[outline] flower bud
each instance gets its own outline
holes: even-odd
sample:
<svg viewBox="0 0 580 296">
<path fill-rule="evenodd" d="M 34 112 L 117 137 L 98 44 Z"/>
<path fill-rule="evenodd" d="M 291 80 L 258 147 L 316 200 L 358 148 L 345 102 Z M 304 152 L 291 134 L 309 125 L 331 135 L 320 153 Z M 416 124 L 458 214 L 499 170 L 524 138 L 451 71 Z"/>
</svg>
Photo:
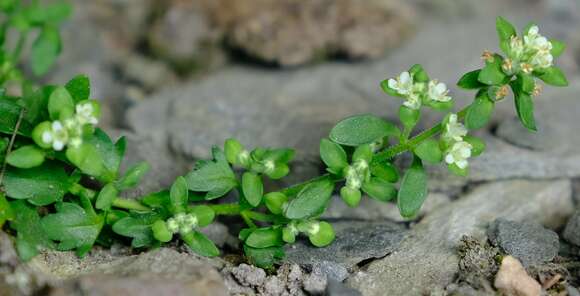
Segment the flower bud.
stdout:
<svg viewBox="0 0 580 296">
<path fill-rule="evenodd" d="M 317 223 L 312 223 L 311 228 L 308 234 L 309 239 L 312 244 L 317 247 L 323 247 L 329 245 L 333 241 L 335 237 L 335 233 L 331 224 L 326 222 L 322 221 Z"/>
<path fill-rule="evenodd" d="M 362 195 L 359 189 L 349 188 L 351 187 L 345 186 L 341 188 L 340 193 L 341 197 L 346 204 L 351 207 L 355 207 L 359 204 L 361 199 L 361 195 Z"/>
<path fill-rule="evenodd" d="M 244 149 L 244 148 L 240 142 L 238 140 L 234 139 L 228 139 L 225 141 L 224 148 L 224 152 L 229 163 L 235 165 L 239 164 L 240 159 L 239 158 L 240 152 L 241 154 Z"/>
<path fill-rule="evenodd" d="M 32 133 L 32 137 L 35 143 L 39 146 L 45 149 L 48 149 L 52 147 L 52 139 L 49 139 L 47 135 L 51 134 L 51 122 L 47 121 L 46 121 L 37 125 L 34 129 Z"/>
<path fill-rule="evenodd" d="M 264 197 L 265 204 L 269 211 L 274 214 L 278 215 L 282 214 L 284 204 L 288 201 L 288 197 L 282 193 L 280 192 L 269 192 L 271 193 L 267 193 Z"/>
<path fill-rule="evenodd" d="M 151 229 L 153 233 L 154 238 L 161 242 L 169 242 L 172 238 L 172 231 L 169 230 L 167 225 L 165 221 L 161 220 L 157 220 L 151 227 Z"/>
</svg>

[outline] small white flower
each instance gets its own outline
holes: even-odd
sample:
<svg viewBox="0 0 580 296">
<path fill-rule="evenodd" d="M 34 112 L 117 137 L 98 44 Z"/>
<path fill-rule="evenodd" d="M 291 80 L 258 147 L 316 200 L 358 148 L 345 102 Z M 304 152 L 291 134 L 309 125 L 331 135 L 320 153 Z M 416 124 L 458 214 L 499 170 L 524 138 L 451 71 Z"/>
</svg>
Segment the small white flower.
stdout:
<svg viewBox="0 0 580 296">
<path fill-rule="evenodd" d="M 315 222 L 313 222 L 312 224 L 311 222 L 308 232 L 310 235 L 314 235 L 318 234 L 320 230 L 320 226 L 319 223 Z"/>
<path fill-rule="evenodd" d="M 428 85 L 428 97 L 432 100 L 440 102 L 447 102 L 451 100 L 451 97 L 447 95 L 449 91 L 444 83 L 441 83 L 436 80 L 431 80 Z"/>
<path fill-rule="evenodd" d="M 541 68 L 547 68 L 552 66 L 553 64 L 553 57 L 550 53 L 549 51 L 538 51 L 532 58 L 530 62 L 533 66 Z"/>
<path fill-rule="evenodd" d="M 185 219 L 185 224 L 190 227 L 193 228 L 197 226 L 198 222 L 198 218 L 190 214 L 188 214 Z"/>
<path fill-rule="evenodd" d="M 413 80 L 409 72 L 405 71 L 400 74 L 396 79 L 389 79 L 388 81 L 388 85 L 390 89 L 396 90 L 399 94 L 404 95 L 408 95 L 412 92 L 413 88 Z"/>
<path fill-rule="evenodd" d="M 551 55 L 551 51 L 553 46 L 551 42 L 545 37 L 539 34 L 539 28 L 536 26 L 532 26 L 524 38 L 525 51 L 533 55 L 530 58 L 529 63 L 533 67 L 545 68 L 549 67 L 553 65 L 553 56 Z"/>
<path fill-rule="evenodd" d="M 179 223 L 173 218 L 169 218 L 166 223 L 167 225 L 168 230 L 173 233 L 175 233 L 179 231 Z"/>
<path fill-rule="evenodd" d="M 345 178 L 346 178 L 346 186 L 352 189 L 359 189 L 362 185 L 361 177 L 359 175 L 356 168 L 349 166 L 347 170 Z"/>
<path fill-rule="evenodd" d="M 512 36 L 510 39 L 510 54 L 511 58 L 515 59 L 519 59 L 523 55 L 524 49 L 524 44 L 521 38 L 520 38 L 516 36 Z"/>
<path fill-rule="evenodd" d="M 273 160 L 267 160 L 264 164 L 264 165 L 266 172 L 273 172 L 275 168 L 275 164 Z"/>
<path fill-rule="evenodd" d="M 415 93 L 411 93 L 406 99 L 406 101 L 402 104 L 405 106 L 411 109 L 416 110 L 420 109 L 421 105 L 421 102 L 420 95 Z"/>
<path fill-rule="evenodd" d="M 443 137 L 445 139 L 456 141 L 462 141 L 464 136 L 467 135 L 467 130 L 463 124 L 459 122 L 458 121 L 458 116 L 455 114 L 451 114 L 447 123 L 444 130 Z"/>
<path fill-rule="evenodd" d="M 467 168 L 468 164 L 467 160 L 471 155 L 472 145 L 464 141 L 460 141 L 453 144 L 446 154 L 445 159 L 446 163 L 450 164 L 454 164 L 461 169 Z"/>
<path fill-rule="evenodd" d="M 64 148 L 67 143 L 69 139 L 68 131 L 65 129 L 60 121 L 54 121 L 51 125 L 51 130 L 45 131 L 42 135 L 42 141 L 47 144 L 51 144 L 54 150 L 60 151 Z"/>
<path fill-rule="evenodd" d="M 98 124 L 98 120 L 94 115 L 94 110 L 95 112 L 93 105 L 89 102 L 90 103 L 78 104 L 76 106 L 76 119 L 79 125 L 91 124 L 94 125 Z"/>
</svg>

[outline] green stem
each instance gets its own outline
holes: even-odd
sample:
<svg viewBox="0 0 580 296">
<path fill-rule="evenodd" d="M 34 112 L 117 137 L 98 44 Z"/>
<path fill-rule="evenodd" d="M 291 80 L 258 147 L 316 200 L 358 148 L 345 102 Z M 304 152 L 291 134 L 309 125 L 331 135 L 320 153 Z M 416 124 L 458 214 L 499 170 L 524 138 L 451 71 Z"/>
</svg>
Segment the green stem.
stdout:
<svg viewBox="0 0 580 296">
<path fill-rule="evenodd" d="M 145 206 L 138 201 L 137 200 L 129 199 L 116 198 L 113 202 L 112 204 L 114 207 L 121 208 L 129 210 L 144 211 L 150 211 L 150 208 Z"/>
<path fill-rule="evenodd" d="M 214 211 L 216 215 L 221 215 L 232 216 L 239 215 L 241 211 L 240 207 L 238 203 L 227 203 L 223 204 L 210 204 L 206 206 L 208 206 Z"/>
<path fill-rule="evenodd" d="M 239 214 L 243 219 L 246 224 L 251 228 L 257 228 L 257 226 L 252 220 L 250 216 L 249 216 L 247 211 L 241 211 Z"/>
</svg>

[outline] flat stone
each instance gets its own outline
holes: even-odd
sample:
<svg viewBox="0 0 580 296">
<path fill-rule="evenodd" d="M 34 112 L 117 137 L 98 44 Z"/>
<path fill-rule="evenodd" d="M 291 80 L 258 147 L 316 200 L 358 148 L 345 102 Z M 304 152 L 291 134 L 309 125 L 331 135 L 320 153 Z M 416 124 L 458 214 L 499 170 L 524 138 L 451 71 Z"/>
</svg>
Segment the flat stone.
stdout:
<svg viewBox="0 0 580 296">
<path fill-rule="evenodd" d="M 332 223 L 336 234 L 336 239 L 332 244 L 324 248 L 317 248 L 312 246 L 309 242 L 302 240 L 286 247 L 287 261 L 297 263 L 310 269 L 318 263 L 323 262 L 328 265 L 332 263 L 336 264 L 336 269 L 342 267 L 350 270 L 354 268 L 356 264 L 368 259 L 384 257 L 396 249 L 398 245 L 402 240 L 407 232 L 404 226 L 388 221 L 379 221 L 371 222 L 351 220 L 340 220 Z"/>
<path fill-rule="evenodd" d="M 563 238 L 567 241 L 575 245 L 576 246 L 580 246 L 580 211 L 576 211 L 573 216 L 569 219 L 563 232 Z"/>
<path fill-rule="evenodd" d="M 488 235 L 490 241 L 504 252 L 520 260 L 523 265 L 527 266 L 551 261 L 558 254 L 559 246 L 559 240 L 558 235 L 554 232 L 545 228 L 539 224 L 531 222 L 515 222 L 501 218 L 496 220 L 489 226 Z"/>
<path fill-rule="evenodd" d="M 408 235 L 389 256 L 373 261 L 360 271 L 352 275 L 347 281 L 349 285 L 362 291 L 363 295 L 421 295 L 436 289 L 442 289 L 453 281 L 458 270 L 459 260 L 456 249 L 462 235 L 469 235 L 481 240 L 485 239 L 487 225 L 498 218 L 503 217 L 516 221 L 528 220 L 535 221 L 549 227 L 560 227 L 575 208 L 572 202 L 571 184 L 569 180 L 537 181 L 514 180 L 492 183 L 479 186 L 469 193 L 447 206 L 430 213 L 413 228 Z"/>
</svg>

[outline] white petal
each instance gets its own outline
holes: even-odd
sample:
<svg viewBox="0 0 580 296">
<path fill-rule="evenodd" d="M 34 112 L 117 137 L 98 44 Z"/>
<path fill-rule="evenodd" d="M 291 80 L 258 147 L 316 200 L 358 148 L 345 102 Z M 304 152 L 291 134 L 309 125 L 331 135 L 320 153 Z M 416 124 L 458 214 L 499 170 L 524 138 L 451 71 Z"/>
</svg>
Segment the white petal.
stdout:
<svg viewBox="0 0 580 296">
<path fill-rule="evenodd" d="M 55 140 L 53 143 L 53 149 L 57 151 L 61 151 L 64 147 L 65 144 L 61 141 L 59 140 Z"/>
<path fill-rule="evenodd" d="M 446 85 L 444 83 L 440 83 L 435 86 L 435 90 L 436 90 L 438 94 L 442 94 L 445 93 L 446 89 Z"/>
<path fill-rule="evenodd" d="M 468 148 L 462 148 L 460 151 L 460 155 L 464 158 L 469 158 L 471 155 L 471 150 Z"/>
<path fill-rule="evenodd" d="M 412 80 L 409 72 L 405 71 L 400 74 L 399 79 L 402 84 L 412 83 Z"/>
<path fill-rule="evenodd" d="M 49 131 L 45 131 L 44 133 L 43 131 L 42 137 L 42 141 L 47 144 L 51 143 L 53 139 L 52 135 Z"/>
<path fill-rule="evenodd" d="M 538 26 L 534 25 L 535 26 L 531 26 L 528 32 L 529 35 L 537 35 L 539 33 L 539 29 Z"/>
<path fill-rule="evenodd" d="M 63 128 L 63 127 L 60 121 L 55 121 L 52 123 L 52 127 L 53 131 L 57 132 L 62 130 Z"/>
<path fill-rule="evenodd" d="M 463 160 L 456 162 L 456 164 L 460 169 L 464 169 L 468 166 L 468 162 L 466 160 Z"/>
<path fill-rule="evenodd" d="M 392 89 L 397 89 L 398 84 L 396 80 L 391 78 L 391 79 L 388 80 L 388 87 Z"/>
<path fill-rule="evenodd" d="M 447 154 L 445 158 L 446 163 L 450 164 L 454 163 L 455 160 L 452 154 Z"/>
</svg>

